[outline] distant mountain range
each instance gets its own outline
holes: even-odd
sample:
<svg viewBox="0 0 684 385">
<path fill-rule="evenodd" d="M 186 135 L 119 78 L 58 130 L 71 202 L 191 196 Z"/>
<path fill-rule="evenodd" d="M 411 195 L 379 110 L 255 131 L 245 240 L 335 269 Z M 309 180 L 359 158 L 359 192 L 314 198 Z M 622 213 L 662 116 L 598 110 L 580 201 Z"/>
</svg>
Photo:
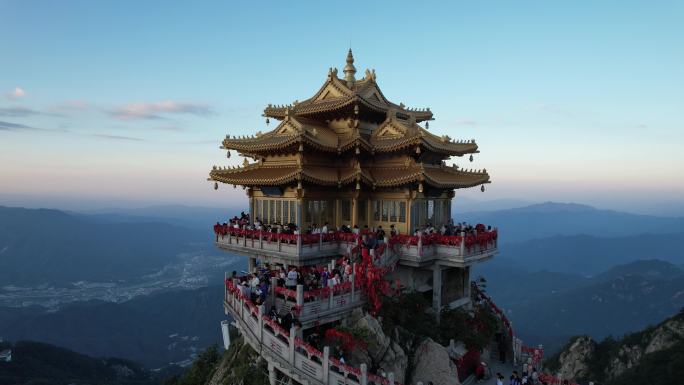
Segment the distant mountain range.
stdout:
<svg viewBox="0 0 684 385">
<path fill-rule="evenodd" d="M 0 282 L 4 285 L 35 285 L 49 282 L 59 284 L 82 280 L 97 281 L 108 281 L 141 276 L 155 271 L 167 264 L 180 253 L 191 249 L 193 243 L 208 242 L 211 237 L 207 233 L 167 223 L 142 221 L 122 223 L 101 218 L 69 214 L 56 210 L 0 207 Z"/>
<path fill-rule="evenodd" d="M 488 211 L 457 213 L 453 216 L 456 221 L 466 221 L 472 223 L 482 223 L 498 227 L 500 231 L 500 239 L 504 242 L 517 242 L 534 239 L 552 237 L 558 235 L 587 235 L 599 237 L 615 237 L 635 235 L 650 233 L 656 234 L 684 232 L 684 218 L 661 217 L 633 214 L 608 210 L 601 210 L 585 205 L 549 202 L 522 207 L 495 211 Z"/>
<path fill-rule="evenodd" d="M 480 273 L 488 279 L 488 290 L 498 304 L 509 310 L 516 329 L 528 343 L 543 343 L 550 349 L 557 347 L 572 334 L 589 333 L 600 339 L 608 333 L 622 334 L 662 320 L 684 305 L 678 293 L 684 293 L 684 277 L 678 266 L 684 266 L 684 219 L 647 216 L 596 209 L 588 206 L 550 202 L 518 208 L 457 214 L 455 219 L 496 225 L 501 233 L 500 256 L 473 269 L 474 277 Z M 80 213 L 0 207 L 0 286 L 54 284 L 64 285 L 83 280 L 103 282 L 130 279 L 157 271 L 180 254 L 200 247 L 211 248 L 211 224 L 240 212 L 224 209 L 160 206 L 146 209 Z M 218 286 L 197 290 L 188 290 L 144 296 L 119 304 L 96 301 L 77 303 L 52 312 L 39 308 L 0 308 L 0 336 L 11 340 L 28 339 L 49 342 L 95 356 L 121 356 L 153 367 L 185 359 L 220 338 L 219 321 L 225 318 L 221 306 L 222 290 Z M 216 266 L 218 276 L 226 266 Z"/>
<path fill-rule="evenodd" d="M 89 217 L 102 218 L 110 221 L 131 222 L 158 222 L 167 223 L 204 231 L 210 230 L 212 225 L 218 221 L 224 222 L 243 211 L 248 212 L 249 208 L 246 201 L 244 206 L 239 206 L 229 203 L 230 207 L 215 208 L 213 207 L 198 207 L 178 205 L 162 205 L 131 209 L 125 208 L 92 210 L 81 213 Z"/>
<path fill-rule="evenodd" d="M 616 266 L 591 278 L 573 274 L 546 272 L 529 272 L 508 267 L 496 267 L 484 273 L 487 278 L 488 291 L 499 305 L 506 309 L 518 334 L 529 344 L 544 344 L 550 353 L 557 349 L 571 336 L 585 333 L 599 340 L 610 335 L 619 336 L 656 323 L 678 312 L 684 305 L 684 271 L 669 262 L 654 260 L 643 260 Z"/>
<path fill-rule="evenodd" d="M 220 321 L 226 319 L 222 309 L 223 287 L 219 285 L 195 290 L 174 291 L 147 296 L 141 296 L 123 303 L 114 303 L 98 301 L 82 302 L 67 306 L 55 312 L 50 312 L 39 307 L 23 308 L 0 308 L 0 337 L 10 341 L 31 340 L 46 342 L 96 357 L 109 356 L 123 357 L 143 364 L 151 368 L 161 367 L 170 363 L 187 360 L 211 344 L 221 342 Z"/>
</svg>

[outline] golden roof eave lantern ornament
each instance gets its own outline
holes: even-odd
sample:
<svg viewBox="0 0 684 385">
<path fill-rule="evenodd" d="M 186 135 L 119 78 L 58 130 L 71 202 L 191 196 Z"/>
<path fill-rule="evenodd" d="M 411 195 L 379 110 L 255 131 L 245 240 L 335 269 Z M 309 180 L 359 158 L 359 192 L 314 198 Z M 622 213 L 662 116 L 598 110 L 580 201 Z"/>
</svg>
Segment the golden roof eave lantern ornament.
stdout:
<svg viewBox="0 0 684 385">
<path fill-rule="evenodd" d="M 427 130 L 433 115 L 429 108 L 419 109 L 406 107 L 403 103 L 393 103 L 386 98 L 378 86 L 375 71 L 366 70 L 364 79 L 356 79 L 353 53 L 349 49 L 343 71 L 344 77 L 339 79 L 337 69 L 331 68 L 323 85 L 312 97 L 286 105 L 267 105 L 263 115 L 267 121 L 274 118 L 279 122 L 272 130 L 249 137 L 226 136 L 222 143 L 222 148 L 245 157 L 242 167 L 217 168 L 210 171 L 210 180 L 222 183 L 252 187 L 271 186 L 283 189 L 289 187 L 303 189 L 307 185 L 320 187 L 329 186 L 340 192 L 364 190 L 365 186 L 381 191 L 400 188 L 421 189 L 432 194 L 442 190 L 474 187 L 489 183 L 489 175 L 484 171 L 468 171 L 454 167 L 446 167 L 443 163 L 453 157 L 471 156 L 480 151 L 474 140 L 453 140 L 449 136 L 435 134 Z M 260 160 L 250 165 L 246 157 Z M 425 127 L 418 125 L 424 121 Z"/>
</svg>

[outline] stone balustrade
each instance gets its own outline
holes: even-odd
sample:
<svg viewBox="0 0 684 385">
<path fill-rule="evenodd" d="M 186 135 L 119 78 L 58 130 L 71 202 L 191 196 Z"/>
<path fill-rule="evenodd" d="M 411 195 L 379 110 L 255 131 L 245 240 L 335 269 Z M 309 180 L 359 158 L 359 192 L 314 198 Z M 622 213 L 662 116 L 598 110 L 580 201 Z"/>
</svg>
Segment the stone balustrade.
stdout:
<svg viewBox="0 0 684 385">
<path fill-rule="evenodd" d="M 327 346 L 321 352 L 295 336 L 297 331 L 294 327 L 287 332 L 277 323 L 265 315 L 265 305 L 257 306 L 248 299 L 243 297 L 239 291 L 228 285 L 224 302 L 225 308 L 235 320 L 236 324 L 247 343 L 255 350 L 261 352 L 261 356 L 267 360 L 269 369 L 269 376 L 275 384 L 275 368 L 298 382 L 314 385 L 338 385 L 342 384 L 357 385 L 388 385 L 395 384 L 392 372 L 385 378 L 369 374 L 365 363 L 358 368 L 343 364 L 338 360 L 330 356 L 330 351 Z"/>
<path fill-rule="evenodd" d="M 353 272 L 348 282 L 323 289 L 305 292 L 303 285 L 297 285 L 296 290 L 291 290 L 277 286 L 277 278 L 271 278 L 269 304 L 274 306 L 282 312 L 294 309 L 304 327 L 307 328 L 317 323 L 323 323 L 338 320 L 356 308 L 363 306 L 365 302 L 362 289 L 357 283 Z"/>
<path fill-rule="evenodd" d="M 338 255 L 347 255 L 358 249 L 360 235 L 348 233 L 310 234 L 301 235 L 273 233 L 255 230 L 230 229 L 216 234 L 216 246 L 244 255 L 250 255 L 255 257 L 267 255 L 271 261 L 276 263 L 300 265 L 326 262 L 330 257 Z M 498 231 L 496 230 L 473 235 L 440 236 L 442 235 L 418 236 L 401 235 L 390 239 L 386 237 L 385 241 L 389 246 L 388 251 L 396 256 L 402 263 L 414 266 L 438 261 L 443 265 L 465 266 L 491 258 L 498 252 Z"/>
</svg>

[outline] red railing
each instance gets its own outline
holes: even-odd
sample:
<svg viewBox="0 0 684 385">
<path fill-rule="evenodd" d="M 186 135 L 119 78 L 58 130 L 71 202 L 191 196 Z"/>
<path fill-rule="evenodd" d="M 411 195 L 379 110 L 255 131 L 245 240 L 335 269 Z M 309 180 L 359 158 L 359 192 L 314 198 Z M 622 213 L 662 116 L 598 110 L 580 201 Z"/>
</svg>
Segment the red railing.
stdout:
<svg viewBox="0 0 684 385">
<path fill-rule="evenodd" d="M 255 309 L 255 315 L 262 318 L 264 323 L 266 324 L 279 334 L 289 337 L 290 333 L 283 328 L 275 321 L 268 317 L 259 314 L 258 309 L 255 304 L 240 291 L 231 280 L 225 280 L 225 287 L 227 292 L 242 300 L 250 309 Z M 309 356 L 315 356 L 321 358 L 324 356 L 323 352 L 308 344 L 299 338 L 295 338 L 295 347 L 299 347 L 305 350 Z M 339 360 L 333 357 L 328 357 L 331 364 L 346 372 L 354 375 L 360 378 L 361 374 L 360 369 L 341 363 Z M 381 377 L 370 374 L 368 374 L 368 378 L 381 385 L 396 385 L 389 383 L 389 380 Z"/>
<path fill-rule="evenodd" d="M 239 229 L 228 225 L 215 224 L 214 231 L 217 236 L 223 237 L 227 235 L 243 237 L 250 239 L 262 239 L 268 242 L 273 242 L 278 241 L 286 243 L 296 243 L 298 238 L 302 240 L 302 244 L 311 245 L 320 242 L 332 242 L 336 241 L 347 242 L 358 242 L 361 238 L 362 234 L 358 234 L 343 232 L 336 232 L 313 234 L 295 234 L 277 233 L 260 230 Z M 401 234 L 390 238 L 390 245 L 401 244 L 407 247 L 418 245 L 419 241 L 424 246 L 435 244 L 437 245 L 458 246 L 463 242 L 466 248 L 470 249 L 473 245 L 478 245 L 482 248 L 486 248 L 489 243 L 498 239 L 498 230 L 489 231 L 481 230 L 476 234 L 470 234 L 463 237 L 459 235 L 455 235 L 449 236 L 438 234 L 415 236 Z"/>
<path fill-rule="evenodd" d="M 473 283 L 472 288 L 475 294 L 485 302 L 497 315 L 501 320 L 510 337 L 515 335 L 509 320 L 504 313 L 493 301 L 490 296 L 480 290 L 478 286 Z M 532 366 L 537 367 L 542 360 L 544 355 L 544 349 L 537 347 L 533 347 L 522 345 L 521 348 L 521 352 L 529 355 L 532 359 Z M 561 380 L 551 375 L 543 373 L 540 373 L 539 380 L 550 384 L 561 384 Z M 571 383 L 568 385 L 579 385 L 575 383 Z"/>
<path fill-rule="evenodd" d="M 463 242 L 465 247 L 469 250 L 473 245 L 478 245 L 482 248 L 486 248 L 490 242 L 498 240 L 498 230 L 493 230 L 491 231 L 483 232 L 476 234 L 467 235 L 464 237 L 457 235 L 449 236 L 438 234 L 425 235 L 419 236 L 399 235 L 392 237 L 389 241 L 390 245 L 400 244 L 406 246 L 406 247 L 418 245 L 419 241 L 424 246 L 435 244 L 437 245 L 458 246 Z"/>
</svg>

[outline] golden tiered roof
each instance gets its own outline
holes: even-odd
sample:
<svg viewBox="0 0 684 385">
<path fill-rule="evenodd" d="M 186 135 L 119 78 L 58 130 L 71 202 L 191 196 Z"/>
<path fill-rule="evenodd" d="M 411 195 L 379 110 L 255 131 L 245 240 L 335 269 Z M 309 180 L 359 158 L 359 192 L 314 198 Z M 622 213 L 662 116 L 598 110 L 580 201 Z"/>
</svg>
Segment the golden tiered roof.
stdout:
<svg viewBox="0 0 684 385">
<path fill-rule="evenodd" d="M 316 150 L 327 152 L 342 153 L 355 148 L 360 148 L 372 153 L 382 153 L 400 151 L 408 148 L 413 151 L 418 145 L 423 150 L 442 154 L 448 156 L 461 156 L 466 154 L 479 152 L 474 140 L 464 141 L 455 141 L 446 136 L 436 136 L 414 122 L 393 117 L 389 117 L 377 127 L 371 135 L 362 135 L 357 128 L 344 135 L 338 134 L 327 126 L 306 118 L 297 118 L 289 115 L 275 129 L 267 133 L 245 138 L 226 137 L 221 145 L 223 149 L 235 150 L 246 156 L 262 156 L 267 154 L 298 151 L 301 144 Z"/>
<path fill-rule="evenodd" d="M 316 94 L 309 99 L 284 106 L 269 105 L 264 111 L 264 116 L 281 121 L 272 131 L 249 137 L 226 137 L 222 143 L 222 149 L 235 150 L 243 156 L 257 158 L 259 162 L 235 168 L 214 168 L 210 173 L 210 180 L 237 185 L 256 187 L 307 183 L 326 186 L 366 185 L 372 187 L 394 187 L 417 183 L 426 183 L 438 188 L 450 189 L 470 187 L 489 182 L 487 171 L 465 171 L 444 165 L 444 161 L 452 156 L 459 156 L 480 152 L 474 140 L 454 140 L 445 135 L 439 137 L 417 123 L 434 119 L 430 109 L 412 109 L 388 101 L 377 85 L 375 71 L 366 70 L 364 79 L 354 80 L 353 56 L 350 49 L 344 69 L 344 78 L 338 78 L 336 69 L 330 69 L 326 81 Z"/>
<path fill-rule="evenodd" d="M 210 173 L 210 180 L 236 185 L 253 186 L 279 186 L 298 181 L 302 181 L 325 186 L 343 186 L 358 182 L 373 188 L 380 187 L 396 187 L 412 183 L 426 183 L 435 187 L 451 189 L 471 187 L 490 182 L 486 170 L 461 170 L 456 167 L 407 162 L 405 166 L 394 166 L 381 164 L 367 167 L 357 165 L 353 167 L 331 165 L 327 166 L 267 165 L 256 163 L 243 167 L 229 168 L 214 168 Z"/>
</svg>

